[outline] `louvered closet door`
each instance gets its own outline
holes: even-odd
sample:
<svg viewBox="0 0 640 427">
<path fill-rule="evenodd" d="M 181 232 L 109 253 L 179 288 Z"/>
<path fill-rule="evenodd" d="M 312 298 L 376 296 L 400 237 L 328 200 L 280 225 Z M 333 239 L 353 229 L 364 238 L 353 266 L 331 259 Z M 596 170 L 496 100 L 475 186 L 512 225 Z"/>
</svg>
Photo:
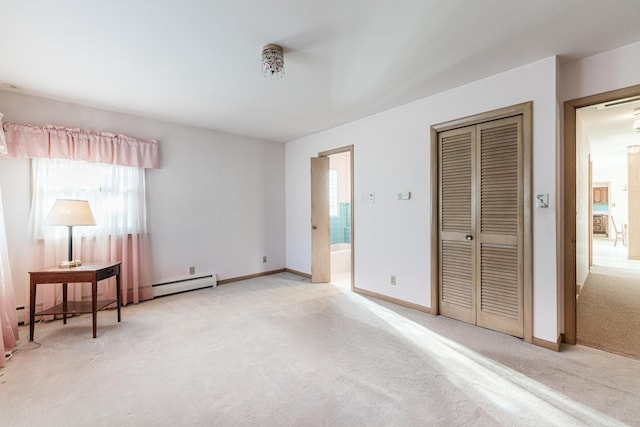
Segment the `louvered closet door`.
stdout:
<svg viewBox="0 0 640 427">
<path fill-rule="evenodd" d="M 479 187 L 476 191 L 480 196 L 476 203 L 478 236 L 477 240 L 478 262 L 476 266 L 476 274 L 479 279 L 478 295 L 476 301 L 477 321 L 478 325 L 519 337 L 523 336 L 524 321 L 523 316 L 523 227 L 522 136 L 522 120 L 520 116 L 477 125 L 477 137 L 479 142 L 478 157 L 478 173 L 477 180 Z"/>
<path fill-rule="evenodd" d="M 476 321 L 474 241 L 468 238 L 472 236 L 476 220 L 474 216 L 474 204 L 475 198 L 473 193 L 475 169 L 475 128 L 471 127 L 439 133 L 440 177 L 440 270 L 439 303 L 441 314 L 464 321 L 472 323 Z"/>
<path fill-rule="evenodd" d="M 439 301 L 441 314 L 519 337 L 523 337 L 523 219 L 522 147 L 522 117 L 514 117 L 439 133 L 440 175 L 440 276 Z"/>
</svg>

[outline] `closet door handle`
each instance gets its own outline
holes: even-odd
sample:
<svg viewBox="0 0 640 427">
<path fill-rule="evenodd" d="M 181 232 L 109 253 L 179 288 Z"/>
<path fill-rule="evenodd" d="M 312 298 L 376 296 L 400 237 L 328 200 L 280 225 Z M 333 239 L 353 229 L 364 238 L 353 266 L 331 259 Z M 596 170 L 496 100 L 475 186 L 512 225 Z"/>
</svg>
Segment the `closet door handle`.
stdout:
<svg viewBox="0 0 640 427">
<path fill-rule="evenodd" d="M 473 236 L 471 235 L 466 235 L 465 239 L 469 241 L 473 240 Z"/>
<path fill-rule="evenodd" d="M 314 225 L 312 225 L 312 230 L 316 230 L 318 227 Z"/>
</svg>

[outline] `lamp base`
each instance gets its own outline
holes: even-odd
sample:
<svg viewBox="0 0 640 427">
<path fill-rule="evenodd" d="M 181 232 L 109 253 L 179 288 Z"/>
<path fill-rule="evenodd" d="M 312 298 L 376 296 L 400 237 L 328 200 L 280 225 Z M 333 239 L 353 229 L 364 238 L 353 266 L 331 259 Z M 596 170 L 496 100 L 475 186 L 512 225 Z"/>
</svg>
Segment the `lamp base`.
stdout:
<svg viewBox="0 0 640 427">
<path fill-rule="evenodd" d="M 74 261 L 61 261 L 58 265 L 59 268 L 69 268 L 78 267 L 82 265 L 82 264 L 80 260 L 76 260 Z"/>
</svg>

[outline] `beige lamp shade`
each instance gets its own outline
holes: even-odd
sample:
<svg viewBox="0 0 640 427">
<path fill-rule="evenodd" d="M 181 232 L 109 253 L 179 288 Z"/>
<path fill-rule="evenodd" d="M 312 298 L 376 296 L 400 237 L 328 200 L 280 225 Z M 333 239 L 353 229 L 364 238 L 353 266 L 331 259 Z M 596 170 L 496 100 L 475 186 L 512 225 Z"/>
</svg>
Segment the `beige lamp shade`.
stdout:
<svg viewBox="0 0 640 427">
<path fill-rule="evenodd" d="M 45 224 L 49 225 L 72 226 L 96 225 L 96 223 L 88 201 L 84 200 L 57 199 L 45 220 Z"/>
</svg>

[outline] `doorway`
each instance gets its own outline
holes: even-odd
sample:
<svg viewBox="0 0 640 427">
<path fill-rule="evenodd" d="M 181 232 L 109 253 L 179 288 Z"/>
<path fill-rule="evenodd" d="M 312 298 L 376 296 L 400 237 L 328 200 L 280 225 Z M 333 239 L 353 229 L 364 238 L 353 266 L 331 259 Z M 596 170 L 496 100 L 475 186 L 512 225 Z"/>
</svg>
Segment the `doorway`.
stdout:
<svg viewBox="0 0 640 427">
<path fill-rule="evenodd" d="M 640 166 L 633 164 L 633 147 L 640 143 L 640 136 L 633 127 L 636 109 L 640 109 L 640 85 L 566 102 L 564 109 L 565 128 L 564 153 L 564 210 L 565 322 L 564 341 L 571 344 L 581 344 L 640 359 L 640 347 L 632 336 L 640 323 L 640 316 L 635 315 L 640 307 L 640 287 L 634 285 L 640 281 L 640 258 L 634 255 L 640 248 L 640 243 L 629 242 L 629 236 L 638 235 L 640 220 L 634 212 L 635 199 L 640 200 L 640 189 L 633 184 Z"/>
<path fill-rule="evenodd" d="M 354 283 L 354 232 L 353 191 L 353 146 L 344 147 L 319 153 L 318 158 L 312 158 L 312 268 L 312 282 L 330 282 L 353 291 Z"/>
</svg>

